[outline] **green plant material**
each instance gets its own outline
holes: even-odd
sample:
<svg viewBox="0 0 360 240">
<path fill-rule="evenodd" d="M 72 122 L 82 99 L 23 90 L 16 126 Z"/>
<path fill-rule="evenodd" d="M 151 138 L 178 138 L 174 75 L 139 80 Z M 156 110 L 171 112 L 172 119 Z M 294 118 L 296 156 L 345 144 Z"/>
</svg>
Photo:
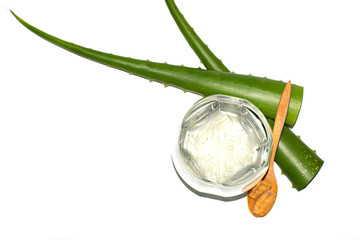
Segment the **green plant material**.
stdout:
<svg viewBox="0 0 360 240">
<path fill-rule="evenodd" d="M 227 68 L 212 52 L 205 43 L 201 40 L 193 29 L 188 23 L 181 13 L 178 9 L 173 0 L 165 0 L 170 12 L 183 35 L 191 47 L 197 55 L 205 67 L 209 70 L 213 70 L 223 72 L 231 72 Z"/>
<path fill-rule="evenodd" d="M 271 118 L 275 117 L 278 103 L 285 84 L 282 82 L 253 76 L 219 72 L 173 65 L 134 59 L 118 56 L 94 50 L 70 43 L 50 35 L 32 26 L 24 21 L 13 13 L 17 20 L 32 32 L 50 42 L 71 52 L 86 58 L 106 65 L 115 68 L 152 80 L 160 82 L 167 86 L 172 86 L 196 93 L 205 96 L 217 94 L 223 94 L 247 99 L 257 106 L 265 115 Z M 286 123 L 292 126 L 295 122 L 299 112 L 301 105 L 303 93 L 303 88 L 293 84 L 292 89 L 291 100 Z"/>
<path fill-rule="evenodd" d="M 297 136 L 287 127 L 284 127 L 282 133 L 275 157 L 275 161 L 280 168 L 282 172 L 291 182 L 293 187 L 299 191 L 305 188 L 312 180 L 317 174 L 321 168 L 324 162 L 316 153 L 316 152 L 311 149 Z M 273 128 L 274 120 L 267 118 L 269 125 Z"/>
<path fill-rule="evenodd" d="M 284 127 L 280 140 L 276 155 L 275 160 L 284 175 L 286 175 L 294 187 L 299 191 L 305 188 L 317 174 L 324 162 L 316 155 L 315 151 L 311 150 L 307 145 L 286 126 Z M 213 70 L 229 72 L 229 71 L 223 64 L 202 41 L 187 22 L 176 6 L 174 0 L 165 0 L 171 14 L 189 44 L 202 62 L 209 62 L 212 64 L 205 65 L 208 70 Z M 274 122 L 271 118 L 267 118 L 271 127 L 273 127 Z"/>
</svg>

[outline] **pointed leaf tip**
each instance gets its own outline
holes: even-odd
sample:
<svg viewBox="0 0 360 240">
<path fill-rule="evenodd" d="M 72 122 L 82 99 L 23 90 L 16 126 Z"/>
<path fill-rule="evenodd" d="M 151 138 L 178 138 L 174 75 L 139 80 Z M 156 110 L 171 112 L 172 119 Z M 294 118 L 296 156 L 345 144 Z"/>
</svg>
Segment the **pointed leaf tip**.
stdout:
<svg viewBox="0 0 360 240">
<path fill-rule="evenodd" d="M 11 14 L 20 22 L 22 23 L 23 20 L 19 17 L 10 9 Z"/>
<path fill-rule="evenodd" d="M 14 15 L 17 19 L 17 15 L 10 9 L 9 11 L 10 11 L 12 15 Z"/>
</svg>

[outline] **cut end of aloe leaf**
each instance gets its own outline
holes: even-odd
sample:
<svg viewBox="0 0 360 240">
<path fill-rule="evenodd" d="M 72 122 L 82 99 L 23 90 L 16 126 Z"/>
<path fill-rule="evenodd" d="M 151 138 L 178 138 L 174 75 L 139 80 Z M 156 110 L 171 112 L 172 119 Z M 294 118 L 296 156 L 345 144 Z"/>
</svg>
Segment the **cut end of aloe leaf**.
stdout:
<svg viewBox="0 0 360 240">
<path fill-rule="evenodd" d="M 296 124 L 296 123 L 301 109 L 303 100 L 303 96 L 304 88 L 301 88 L 300 91 L 299 95 L 301 100 L 296 103 L 297 104 L 296 109 L 297 109 L 296 114 L 297 115 L 293 118 L 295 119 L 293 120 L 291 125 L 288 126 L 291 128 Z"/>
</svg>

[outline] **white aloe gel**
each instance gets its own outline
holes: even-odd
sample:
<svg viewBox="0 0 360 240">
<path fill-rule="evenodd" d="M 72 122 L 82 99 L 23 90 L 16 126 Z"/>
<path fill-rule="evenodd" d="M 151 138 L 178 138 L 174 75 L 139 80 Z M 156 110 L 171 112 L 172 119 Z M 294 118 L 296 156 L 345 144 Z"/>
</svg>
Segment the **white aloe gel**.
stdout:
<svg viewBox="0 0 360 240">
<path fill-rule="evenodd" d="M 257 108 L 246 100 L 223 95 L 214 95 L 203 99 L 196 103 L 189 111 L 184 118 L 182 123 L 177 146 L 174 156 L 174 164 L 181 178 L 194 189 L 198 191 L 227 197 L 241 194 L 244 187 L 257 177 L 264 173 L 268 167 L 270 152 L 272 141 L 271 132 L 265 118 Z"/>
</svg>

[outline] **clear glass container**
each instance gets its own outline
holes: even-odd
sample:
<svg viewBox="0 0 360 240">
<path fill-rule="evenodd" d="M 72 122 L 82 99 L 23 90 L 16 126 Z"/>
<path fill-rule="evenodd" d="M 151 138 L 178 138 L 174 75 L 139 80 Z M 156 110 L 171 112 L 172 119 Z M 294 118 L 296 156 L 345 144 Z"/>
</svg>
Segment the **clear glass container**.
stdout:
<svg viewBox="0 0 360 240">
<path fill-rule="evenodd" d="M 272 144 L 272 137 L 271 130 L 264 115 L 256 106 L 246 100 L 234 97 L 223 95 L 213 95 L 202 99 L 195 103 L 186 114 L 181 124 L 176 146 L 172 156 L 173 162 L 176 170 L 180 177 L 185 183 L 198 192 L 223 197 L 232 197 L 237 196 L 245 192 L 255 185 L 262 177 L 266 172 L 268 168 Z"/>
</svg>

